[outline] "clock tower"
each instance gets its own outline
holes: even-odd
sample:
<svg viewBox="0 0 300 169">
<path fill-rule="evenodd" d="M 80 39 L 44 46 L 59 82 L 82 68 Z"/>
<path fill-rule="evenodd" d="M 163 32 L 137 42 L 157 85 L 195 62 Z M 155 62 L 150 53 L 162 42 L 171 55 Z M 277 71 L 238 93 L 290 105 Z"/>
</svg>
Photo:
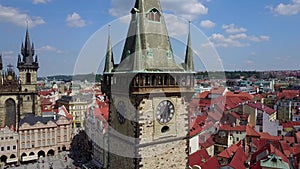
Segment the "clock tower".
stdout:
<svg viewBox="0 0 300 169">
<path fill-rule="evenodd" d="M 37 95 L 37 71 L 39 67 L 37 56 L 35 53 L 34 44 L 32 43 L 31 45 L 28 29 L 27 27 L 25 38 L 25 43 L 22 43 L 21 50 L 21 52 L 22 58 L 19 54 L 18 58 L 17 67 L 19 71 L 21 90 L 22 96 L 21 101 L 22 99 L 22 108 L 21 112 L 26 113 L 28 113 L 39 114 L 38 110 Z"/>
<path fill-rule="evenodd" d="M 140 169 L 156 169 L 170 168 L 183 169 L 188 168 L 189 143 L 188 132 L 189 132 L 188 103 L 191 97 L 194 93 L 194 66 L 190 35 L 189 34 L 185 60 L 183 64 L 177 64 L 174 57 L 166 27 L 164 18 L 159 0 L 136 0 L 135 6 L 131 11 L 131 20 L 127 36 L 120 63 L 116 65 L 114 62 L 110 40 L 108 45 L 102 87 L 103 92 L 109 97 L 110 103 L 108 153 L 109 151 L 107 168 Z"/>
</svg>

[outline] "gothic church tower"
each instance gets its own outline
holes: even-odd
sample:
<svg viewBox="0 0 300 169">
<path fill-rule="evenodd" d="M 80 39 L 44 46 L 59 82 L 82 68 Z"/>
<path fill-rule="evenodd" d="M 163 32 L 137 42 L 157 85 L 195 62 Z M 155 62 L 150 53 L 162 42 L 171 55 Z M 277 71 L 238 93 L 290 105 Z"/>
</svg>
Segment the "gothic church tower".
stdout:
<svg viewBox="0 0 300 169">
<path fill-rule="evenodd" d="M 35 55 L 34 43 L 30 44 L 30 39 L 28 29 L 26 29 L 25 43 L 22 43 L 21 50 L 21 52 L 22 58 L 19 54 L 18 59 L 17 67 L 19 71 L 19 72 L 22 97 L 22 108 L 21 112 L 26 113 L 30 113 L 39 114 L 38 110 L 37 95 L 37 71 L 39 67 L 37 56 L 38 55 Z"/>
<path fill-rule="evenodd" d="M 175 61 L 161 7 L 159 0 L 136 0 L 135 6 L 131 11 L 131 20 L 127 37 L 121 58 L 120 64 L 115 64 L 113 60 L 112 50 L 109 39 L 108 51 L 106 56 L 106 60 L 102 88 L 109 98 L 110 102 L 110 115 L 109 120 L 110 126 L 109 133 L 108 164 L 107 168 L 116 169 L 116 168 L 131 169 L 161 169 L 170 168 L 183 169 L 188 168 L 189 141 L 188 134 L 189 130 L 188 103 L 191 97 L 194 93 L 194 69 L 193 54 L 191 48 L 191 40 L 189 35 L 185 59 L 184 64 L 177 64 Z"/>
</svg>

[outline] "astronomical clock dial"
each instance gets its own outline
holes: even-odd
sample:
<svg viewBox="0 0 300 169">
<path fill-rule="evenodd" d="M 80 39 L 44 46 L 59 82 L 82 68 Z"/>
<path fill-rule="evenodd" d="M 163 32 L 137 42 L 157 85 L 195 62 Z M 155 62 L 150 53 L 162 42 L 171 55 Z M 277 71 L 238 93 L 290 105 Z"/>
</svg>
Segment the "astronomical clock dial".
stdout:
<svg viewBox="0 0 300 169">
<path fill-rule="evenodd" d="M 173 118 L 175 111 L 174 106 L 170 101 L 166 100 L 165 100 L 163 101 L 162 101 L 158 104 L 156 112 L 156 117 L 159 123 L 164 124 L 168 123 Z"/>
<path fill-rule="evenodd" d="M 117 116 L 120 124 L 124 124 L 126 119 L 125 118 L 127 110 L 126 107 L 125 103 L 122 101 L 120 101 L 117 106 Z"/>
</svg>

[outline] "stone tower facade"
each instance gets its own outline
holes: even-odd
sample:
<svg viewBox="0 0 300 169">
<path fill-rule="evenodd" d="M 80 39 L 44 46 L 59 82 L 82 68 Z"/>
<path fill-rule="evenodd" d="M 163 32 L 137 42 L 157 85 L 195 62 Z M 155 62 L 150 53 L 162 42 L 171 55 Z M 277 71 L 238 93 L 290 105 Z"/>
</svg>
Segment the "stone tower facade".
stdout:
<svg viewBox="0 0 300 169">
<path fill-rule="evenodd" d="M 7 70 L 3 70 L 2 56 L 0 54 L 0 118 L 0 127 L 11 126 L 18 127 L 18 123 L 22 114 L 31 113 L 36 114 L 40 114 L 38 103 L 38 97 L 36 85 L 37 83 L 37 71 L 39 67 L 36 55 L 34 60 L 34 48 L 33 44 L 30 44 L 29 34 L 27 29 L 24 45 L 22 42 L 21 52 L 22 56 L 22 60 L 19 54 L 18 60 L 17 67 L 20 73 L 18 77 L 14 70 L 12 65 L 7 65 Z"/>
<path fill-rule="evenodd" d="M 159 0 L 136 0 L 135 5 L 131 12 L 131 21 L 121 60 L 119 64 L 114 63 L 110 38 L 107 53 L 102 88 L 110 100 L 109 134 L 108 157 L 108 164 L 107 168 L 142 169 L 156 169 L 170 168 L 183 169 L 188 168 L 189 141 L 188 136 L 189 126 L 188 113 L 188 103 L 191 97 L 194 93 L 194 64 L 192 55 L 190 34 L 188 40 L 185 62 L 179 65 L 175 61 Z"/>
<path fill-rule="evenodd" d="M 37 102 L 38 101 L 37 96 L 37 71 L 39 67 L 37 56 L 38 55 L 35 55 L 34 43 L 30 44 L 30 39 L 28 29 L 26 29 L 25 43 L 22 43 L 21 50 L 21 52 L 22 58 L 19 54 L 18 59 L 17 67 L 19 71 L 19 78 L 21 87 L 21 91 L 22 95 L 21 97 L 23 106 L 21 112 L 39 114 Z"/>
</svg>

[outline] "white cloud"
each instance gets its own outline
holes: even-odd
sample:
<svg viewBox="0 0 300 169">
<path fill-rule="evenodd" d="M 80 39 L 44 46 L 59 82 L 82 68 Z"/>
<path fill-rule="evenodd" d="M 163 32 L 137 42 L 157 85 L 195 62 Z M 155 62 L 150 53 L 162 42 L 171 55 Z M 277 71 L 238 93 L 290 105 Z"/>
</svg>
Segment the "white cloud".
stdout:
<svg viewBox="0 0 300 169">
<path fill-rule="evenodd" d="M 217 33 L 213 34 L 213 35 L 209 37 L 209 39 L 214 46 L 217 47 L 242 47 L 249 46 L 249 44 L 247 43 L 243 43 L 237 40 L 227 37 L 224 36 L 224 35 Z"/>
<path fill-rule="evenodd" d="M 209 20 L 203 20 L 202 22 L 201 20 L 200 26 L 204 28 L 212 28 L 216 26 L 216 23 L 213 22 Z"/>
<path fill-rule="evenodd" d="M 75 12 L 74 11 L 72 15 L 69 14 L 66 19 L 67 25 L 71 27 L 82 27 L 86 26 L 86 24 L 85 20 L 83 20 L 79 14 Z"/>
<path fill-rule="evenodd" d="M 40 17 L 30 16 L 27 14 L 21 11 L 16 8 L 4 6 L 0 5 L 0 22 L 12 23 L 16 25 L 26 27 L 27 25 L 27 21 L 29 27 L 34 27 L 38 25 L 45 24 L 45 21 Z"/>
<path fill-rule="evenodd" d="M 210 43 L 204 44 L 201 46 L 208 47 L 212 45 L 213 45 L 216 47 L 243 47 L 250 46 L 250 43 L 253 42 L 264 42 L 269 41 L 270 38 L 269 37 L 264 35 L 260 36 L 254 36 L 252 35 L 250 36 L 245 33 L 235 34 L 232 35 L 232 34 L 227 37 L 219 33 L 215 33 L 209 37 Z"/>
<path fill-rule="evenodd" d="M 293 1 L 288 4 L 285 4 L 281 3 L 276 6 L 275 8 L 271 6 L 267 7 L 276 15 L 295 15 L 299 13 L 300 11 L 300 0 L 291 0 Z"/>
<path fill-rule="evenodd" d="M 52 1 L 50 0 L 33 0 L 33 4 L 42 4 L 40 3 L 45 4 Z"/>
<path fill-rule="evenodd" d="M 186 22 L 179 18 L 175 16 L 170 14 L 167 14 L 165 15 L 166 19 L 166 23 L 168 31 L 169 36 L 174 37 L 178 37 L 184 35 L 186 35 L 188 31 L 188 26 L 187 22 Z"/>
<path fill-rule="evenodd" d="M 14 53 L 14 51 L 3 51 L 2 54 L 5 55 L 13 55 Z"/>
<path fill-rule="evenodd" d="M 38 51 L 43 52 L 54 52 L 59 54 L 63 52 L 62 51 L 54 47 L 49 45 L 46 45 L 38 49 Z"/>
<path fill-rule="evenodd" d="M 120 16 L 124 16 L 130 14 L 130 11 L 133 6 L 134 6 L 133 1 L 129 0 L 111 0 L 111 8 L 109 10 L 110 15 L 120 17 Z"/>
<path fill-rule="evenodd" d="M 189 20 L 193 20 L 199 17 L 208 13 L 208 8 L 203 5 L 199 0 L 184 0 L 186 1 L 178 0 L 161 0 L 163 10 L 171 11 L 174 15 L 180 16 L 184 18 Z"/>
<path fill-rule="evenodd" d="M 236 27 L 235 24 L 230 24 L 228 25 L 224 24 L 223 26 L 222 24 L 222 29 L 223 29 L 228 33 L 232 33 L 230 34 L 236 33 L 240 33 L 247 32 L 247 29 L 242 27 Z"/>
<path fill-rule="evenodd" d="M 283 62 L 289 61 L 291 58 L 291 56 L 281 56 L 279 57 L 279 56 L 274 58 L 277 60 Z"/>
<path fill-rule="evenodd" d="M 255 62 L 252 60 L 245 60 L 244 63 L 248 65 L 253 65 Z"/>
<path fill-rule="evenodd" d="M 258 37 L 253 35 L 250 36 L 245 33 L 239 33 L 241 34 L 237 34 L 229 35 L 230 40 L 231 39 L 243 39 L 255 42 L 259 42 L 268 41 L 270 40 L 270 37 L 268 36 L 263 35 Z"/>
<path fill-rule="evenodd" d="M 184 0 L 186 1 L 178 0 L 161 0 L 161 3 L 163 10 L 173 14 L 184 18 L 189 20 L 193 20 L 197 18 L 202 15 L 204 15 L 208 13 L 208 8 L 203 5 L 199 0 Z M 133 6 L 134 5 L 132 0 L 111 0 L 111 9 L 109 9 L 109 13 L 113 16 L 118 16 L 116 17 L 123 16 L 129 14 L 130 11 Z"/>
</svg>

